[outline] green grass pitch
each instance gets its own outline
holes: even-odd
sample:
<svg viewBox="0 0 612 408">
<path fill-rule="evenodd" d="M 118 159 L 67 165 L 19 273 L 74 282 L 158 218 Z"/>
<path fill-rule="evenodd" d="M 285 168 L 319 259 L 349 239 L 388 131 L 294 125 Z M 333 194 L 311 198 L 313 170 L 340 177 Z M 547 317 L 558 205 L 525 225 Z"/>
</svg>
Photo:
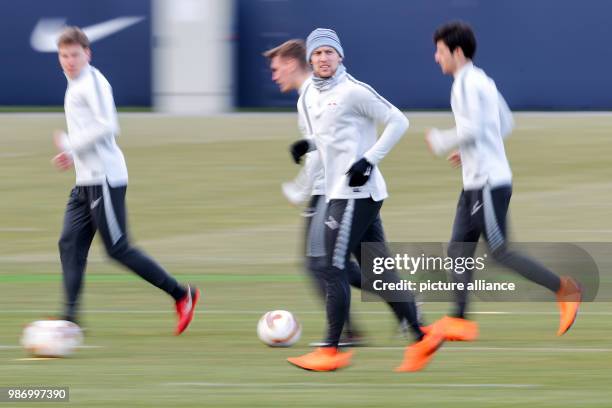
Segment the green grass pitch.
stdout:
<svg viewBox="0 0 612 408">
<path fill-rule="evenodd" d="M 62 301 L 57 243 L 65 203 L 74 180 L 73 172 L 57 173 L 51 166 L 53 129 L 64 126 L 62 114 L 5 115 L 0 120 L 0 386 L 48 385 L 70 386 L 70 407 L 205 407 L 409 407 L 609 407 L 612 403 L 612 348 L 610 303 L 585 303 L 575 326 L 563 339 L 555 336 L 557 317 L 555 303 L 478 303 L 473 306 L 483 334 L 478 342 L 467 344 L 447 343 L 424 372 L 400 375 L 391 371 L 401 360 L 405 341 L 396 337 L 395 321 L 382 303 L 360 303 L 359 293 L 353 293 L 353 308 L 373 347 L 357 349 L 352 368 L 333 373 L 306 373 L 287 364 L 285 358 L 308 351 L 307 342 L 318 340 L 324 329 L 323 311 L 300 267 L 301 219 L 297 210 L 286 203 L 280 192 L 280 183 L 293 177 L 298 170 L 290 161 L 286 146 L 297 137 L 294 114 L 248 114 L 210 118 L 187 118 L 130 114 L 121 115 L 122 134 L 118 140 L 127 158 L 130 177 L 128 199 L 130 231 L 134 241 L 180 279 L 201 286 L 204 300 L 193 324 L 183 337 L 171 335 L 175 324 L 171 299 L 106 259 L 98 240 L 94 241 L 87 273 L 83 302 L 87 346 L 69 359 L 30 361 L 18 346 L 21 330 L 28 322 L 56 314 Z M 512 236 L 518 241 L 612 241 L 610 158 L 612 154 L 612 116 L 563 114 L 552 115 L 518 114 L 516 131 L 506 143 L 515 178 L 511 215 Z M 443 160 L 430 157 L 422 140 L 426 127 L 452 125 L 450 114 L 408 114 L 412 127 L 381 167 L 391 194 L 381 213 L 391 241 L 447 241 L 461 176 Z M 259 343 L 254 329 L 261 313 L 279 308 L 293 311 L 304 326 L 303 337 L 294 348 L 270 349 Z M 429 321 L 443 315 L 449 305 L 429 302 L 423 307 Z"/>
</svg>

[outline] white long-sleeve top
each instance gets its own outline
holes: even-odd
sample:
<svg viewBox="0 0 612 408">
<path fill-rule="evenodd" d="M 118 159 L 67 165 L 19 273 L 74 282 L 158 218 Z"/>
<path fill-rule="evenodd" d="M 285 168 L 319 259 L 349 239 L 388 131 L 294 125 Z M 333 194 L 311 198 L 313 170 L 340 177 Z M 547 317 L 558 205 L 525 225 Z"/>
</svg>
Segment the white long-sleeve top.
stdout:
<svg viewBox="0 0 612 408">
<path fill-rule="evenodd" d="M 370 86 L 356 80 L 348 74 L 341 78 L 330 90 L 319 91 L 312 84 L 305 89 L 298 102 L 300 113 L 304 118 L 309 131 L 313 136 L 324 170 L 326 200 L 372 197 L 376 202 L 388 197 L 386 185 L 378 164 L 401 138 L 409 126 L 408 119 L 394 106 L 382 97 Z M 349 187 L 346 173 L 354 162 L 364 157 L 374 166 L 370 178 L 363 187 Z M 386 126 L 378 139 L 377 124 Z"/>
<path fill-rule="evenodd" d="M 62 142 L 63 148 L 72 155 L 76 174 L 76 185 L 97 185 L 102 184 L 107 180 L 112 187 L 126 185 L 128 181 L 128 174 L 124 157 L 115 140 L 120 131 L 111 86 L 104 76 L 94 67 L 86 65 L 75 79 L 68 79 L 64 105 L 68 132 L 64 136 Z"/>
<path fill-rule="evenodd" d="M 302 171 L 304 176 L 308 179 L 311 187 L 310 195 L 325 195 L 325 175 L 323 167 L 320 161 L 320 153 L 315 150 L 306 154 L 304 166 Z M 307 118 L 304 111 L 303 102 L 301 96 L 309 86 L 310 88 L 312 81 L 310 76 L 301 86 L 299 90 L 300 97 L 297 102 L 298 118 L 298 127 L 303 138 L 314 140 L 314 136 L 311 131 Z"/>
<path fill-rule="evenodd" d="M 283 183 L 282 188 L 286 198 L 292 203 L 296 205 L 303 203 L 313 195 L 325 195 L 325 179 L 324 170 L 320 160 L 320 154 L 317 150 L 313 150 L 305 155 L 304 165 L 292 182 Z M 302 106 L 301 99 L 298 99 L 297 107 L 298 113 L 298 128 L 303 139 L 314 140 L 314 136 L 310 133 L 310 129 Z M 304 93 L 305 89 L 313 82 L 309 76 L 302 84 L 298 90 L 300 96 Z"/>
<path fill-rule="evenodd" d="M 492 187 L 512 184 L 512 173 L 506 155 L 504 145 L 504 138 L 510 134 L 514 125 L 512 115 L 504 99 L 497 89 L 494 81 L 481 69 L 469 62 L 456 73 L 451 92 L 451 105 L 455 120 L 456 128 L 448 130 L 433 129 L 430 134 L 429 140 L 435 154 L 441 155 L 453 149 L 458 148 L 461 156 L 463 184 L 465 190 L 480 189 L 486 184 Z"/>
</svg>

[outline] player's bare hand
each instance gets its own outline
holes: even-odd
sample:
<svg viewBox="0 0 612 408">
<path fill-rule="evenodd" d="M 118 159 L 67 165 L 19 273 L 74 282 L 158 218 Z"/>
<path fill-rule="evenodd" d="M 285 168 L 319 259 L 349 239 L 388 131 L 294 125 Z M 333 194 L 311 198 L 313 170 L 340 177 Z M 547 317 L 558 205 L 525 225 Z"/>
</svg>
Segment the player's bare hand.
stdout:
<svg viewBox="0 0 612 408">
<path fill-rule="evenodd" d="M 425 141 L 427 146 L 430 153 L 435 154 L 435 153 L 430 140 L 431 129 L 427 129 L 425 133 Z"/>
<path fill-rule="evenodd" d="M 454 150 L 447 158 L 447 160 L 453 168 L 457 168 L 461 167 L 462 162 L 461 161 L 461 156 L 459 150 Z"/>
<path fill-rule="evenodd" d="M 54 144 L 58 150 L 59 152 L 64 151 L 63 141 L 66 135 L 64 131 L 62 130 L 55 130 L 53 133 L 53 138 Z"/>
<path fill-rule="evenodd" d="M 72 167 L 73 163 L 73 161 L 71 157 L 68 153 L 64 152 L 62 152 L 53 157 L 52 162 L 55 167 L 62 171 L 68 170 L 68 169 Z"/>
</svg>

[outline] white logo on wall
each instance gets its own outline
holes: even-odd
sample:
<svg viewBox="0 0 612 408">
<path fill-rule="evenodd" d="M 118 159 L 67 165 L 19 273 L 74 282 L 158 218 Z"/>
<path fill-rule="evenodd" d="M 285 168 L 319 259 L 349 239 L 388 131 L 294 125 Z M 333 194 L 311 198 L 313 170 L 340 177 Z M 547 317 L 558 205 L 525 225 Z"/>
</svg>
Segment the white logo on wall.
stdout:
<svg viewBox="0 0 612 408">
<path fill-rule="evenodd" d="M 66 18 L 41 18 L 35 26 L 30 38 L 30 44 L 35 51 L 42 52 L 57 52 L 57 40 L 61 32 L 66 25 Z M 81 28 L 88 37 L 91 43 L 100 40 L 127 28 L 144 20 L 144 16 L 134 16 L 130 17 L 120 17 L 93 25 Z"/>
</svg>

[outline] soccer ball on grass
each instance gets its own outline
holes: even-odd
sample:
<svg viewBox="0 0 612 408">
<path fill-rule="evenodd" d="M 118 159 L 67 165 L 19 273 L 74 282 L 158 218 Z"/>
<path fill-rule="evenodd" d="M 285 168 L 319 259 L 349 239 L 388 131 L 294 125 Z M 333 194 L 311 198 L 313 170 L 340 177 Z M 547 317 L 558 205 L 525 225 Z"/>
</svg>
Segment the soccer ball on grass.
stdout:
<svg viewBox="0 0 612 408">
<path fill-rule="evenodd" d="M 32 355 L 38 357 L 66 357 L 70 355 L 82 344 L 83 340 L 82 332 L 79 326 L 72 322 L 63 320 L 41 320 L 28 324 L 24 330 L 21 339 L 21 343 L 25 350 Z"/>
<path fill-rule="evenodd" d="M 260 319 L 257 326 L 257 333 L 260 340 L 264 343 L 271 347 L 288 347 L 294 344 L 300 339 L 301 333 L 301 326 L 292 313 L 284 310 L 276 310 L 265 313 Z"/>
</svg>

